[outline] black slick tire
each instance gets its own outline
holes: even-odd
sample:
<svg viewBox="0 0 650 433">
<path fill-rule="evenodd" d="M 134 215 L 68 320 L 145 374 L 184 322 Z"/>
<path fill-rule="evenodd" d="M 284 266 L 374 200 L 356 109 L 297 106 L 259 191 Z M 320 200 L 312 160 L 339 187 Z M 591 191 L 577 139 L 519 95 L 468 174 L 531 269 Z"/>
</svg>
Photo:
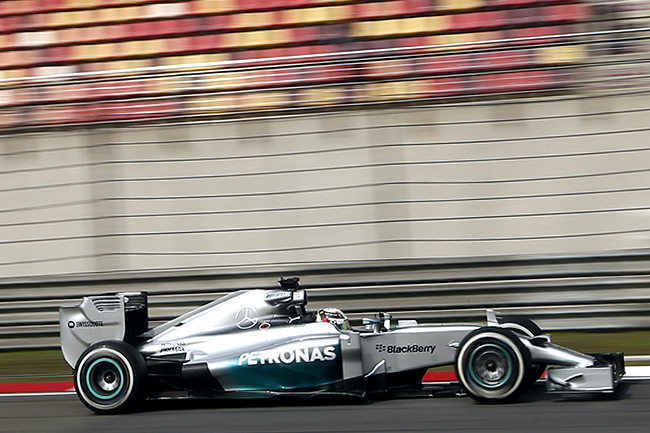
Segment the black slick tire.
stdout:
<svg viewBox="0 0 650 433">
<path fill-rule="evenodd" d="M 98 414 L 115 414 L 131 410 L 142 400 L 147 374 L 146 364 L 140 353 L 132 346 L 122 341 L 110 340 L 93 344 L 85 350 L 79 358 L 74 371 L 74 382 L 77 395 L 84 405 Z"/>
<path fill-rule="evenodd" d="M 530 366 L 530 354 L 523 344 L 515 334 L 509 330 L 495 327 L 484 327 L 473 331 L 466 335 L 460 345 L 456 356 L 455 367 L 461 385 L 473 399 L 481 403 L 503 403 L 513 401 L 529 384 L 527 379 Z"/>
<path fill-rule="evenodd" d="M 525 317 L 513 315 L 504 315 L 499 319 L 500 327 L 531 338 L 543 334 L 543 332 L 537 324 L 531 320 Z M 547 365 L 543 363 L 533 363 L 528 372 L 528 382 L 531 384 L 535 382 L 542 377 L 546 369 Z"/>
</svg>

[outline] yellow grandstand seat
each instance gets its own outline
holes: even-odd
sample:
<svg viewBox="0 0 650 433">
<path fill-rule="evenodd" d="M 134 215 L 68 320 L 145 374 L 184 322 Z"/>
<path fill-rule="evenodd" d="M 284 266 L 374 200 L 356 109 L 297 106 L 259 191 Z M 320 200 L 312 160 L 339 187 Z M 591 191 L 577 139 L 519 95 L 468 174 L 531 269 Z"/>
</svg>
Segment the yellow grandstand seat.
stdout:
<svg viewBox="0 0 650 433">
<path fill-rule="evenodd" d="M 246 87 L 248 78 L 246 74 L 239 72 L 221 72 L 213 74 L 206 75 L 202 83 L 202 88 L 209 90 L 233 90 Z"/>
<path fill-rule="evenodd" d="M 138 69 L 148 68 L 152 66 L 152 59 L 131 59 L 129 60 L 122 60 L 114 62 L 111 62 L 111 66 L 117 70 L 121 70 L 126 71 L 121 75 L 137 75 L 141 73 Z"/>
<path fill-rule="evenodd" d="M 428 25 L 430 25 L 429 32 L 442 32 L 447 31 L 452 29 L 453 23 L 451 17 L 448 15 L 439 15 L 437 16 L 433 16 L 429 17 Z"/>
<path fill-rule="evenodd" d="M 572 64 L 584 61 L 587 57 L 586 47 L 583 45 L 568 45 L 564 46 L 560 46 L 542 47 L 537 49 L 537 62 L 541 64 L 550 65 Z"/>
<path fill-rule="evenodd" d="M 400 19 L 399 22 L 400 34 L 412 34 L 423 33 L 432 31 L 432 27 L 431 23 L 435 17 L 421 16 L 422 17 L 417 17 Z"/>
<path fill-rule="evenodd" d="M 270 12 L 252 12 L 246 13 L 236 14 L 232 16 L 233 20 L 233 24 L 232 25 L 236 28 L 260 28 L 267 27 L 275 23 L 272 22 L 273 14 Z"/>
<path fill-rule="evenodd" d="M 47 24 L 48 27 L 54 27 L 70 25 L 74 24 L 73 17 L 71 12 L 66 11 L 64 12 L 58 12 L 47 14 L 48 19 Z"/>
<path fill-rule="evenodd" d="M 309 88 L 296 90 L 299 103 L 302 105 L 312 106 L 329 105 L 340 103 L 344 95 L 344 91 L 341 88 L 332 86 L 327 87 Z"/>
<path fill-rule="evenodd" d="M 349 3 L 355 1 L 353 0 L 313 0 L 311 1 L 315 4 L 326 4 Z"/>
<path fill-rule="evenodd" d="M 277 108 L 287 105 L 290 99 L 283 91 L 275 91 L 273 92 L 246 92 L 237 94 L 236 97 L 239 109 L 248 110 L 253 110 Z"/>
<path fill-rule="evenodd" d="M 94 8 L 103 4 L 107 3 L 109 2 L 98 0 L 66 0 L 59 2 L 64 4 L 66 8 L 74 9 L 75 8 Z M 113 3 L 117 3 L 114 0 Z"/>
<path fill-rule="evenodd" d="M 369 22 L 369 33 L 365 36 L 376 37 L 385 37 L 390 36 L 399 35 L 401 31 L 400 20 L 398 19 L 388 19 L 390 20 L 373 21 Z"/>
<path fill-rule="evenodd" d="M 474 48 L 477 46 L 470 43 L 476 42 L 476 34 L 472 33 L 462 33 L 460 34 L 444 34 L 431 36 L 427 38 L 428 44 L 434 46 L 431 50 L 438 51 L 444 51 L 465 50 Z"/>
<path fill-rule="evenodd" d="M 120 56 L 129 57 L 143 54 L 142 51 L 144 41 L 134 40 L 125 41 L 116 43 L 117 52 L 118 52 Z"/>
<path fill-rule="evenodd" d="M 369 21 L 357 21 L 352 23 L 351 35 L 356 38 L 362 38 L 367 37 L 372 35 L 372 28 L 373 22 Z"/>
<path fill-rule="evenodd" d="M 281 24 L 299 24 L 303 22 L 302 11 L 299 9 L 283 9 L 280 14 Z"/>
<path fill-rule="evenodd" d="M 293 42 L 294 40 L 293 33 L 292 29 L 274 29 L 266 31 L 267 37 L 267 43 L 274 45 L 279 45 Z"/>
<path fill-rule="evenodd" d="M 394 81 L 388 82 L 372 83 L 368 90 L 368 94 L 370 98 L 376 101 L 384 101 L 408 99 L 413 97 L 413 87 L 410 81 Z"/>
<path fill-rule="evenodd" d="M 351 5 L 339 5 L 337 6 L 331 6 L 327 8 L 328 21 L 340 21 L 349 19 L 353 17 L 353 9 Z"/>
<path fill-rule="evenodd" d="M 195 11 L 198 13 L 219 13 L 230 12 L 236 10 L 236 0 L 196 0 Z"/>
<path fill-rule="evenodd" d="M 240 41 L 240 33 L 225 33 L 220 36 L 219 41 L 219 48 L 236 48 L 241 46 Z"/>
<path fill-rule="evenodd" d="M 177 56 L 171 57 L 166 57 L 159 60 L 160 64 L 167 67 L 165 70 L 168 71 L 172 70 L 177 71 L 188 71 L 195 70 L 212 69 L 213 67 L 208 64 L 213 60 L 208 54 L 194 54 L 192 55 Z"/>
<path fill-rule="evenodd" d="M 298 9 L 297 11 L 301 17 L 300 22 L 306 24 L 312 24 L 326 22 L 329 20 L 328 7 L 310 7 L 312 8 Z"/>
<path fill-rule="evenodd" d="M 220 113 L 232 111 L 238 108 L 236 99 L 230 94 L 216 94 L 212 95 L 195 97 L 190 100 L 189 107 L 192 113 L 200 114 L 203 113 Z"/>
<path fill-rule="evenodd" d="M 438 10 L 445 11 L 474 9 L 480 7 L 484 5 L 484 0 L 438 0 L 435 7 Z"/>
<path fill-rule="evenodd" d="M 241 32 L 239 35 L 240 44 L 239 46 L 243 48 L 250 47 L 260 46 L 269 44 L 269 38 L 268 31 L 260 30 L 256 31 Z"/>
</svg>

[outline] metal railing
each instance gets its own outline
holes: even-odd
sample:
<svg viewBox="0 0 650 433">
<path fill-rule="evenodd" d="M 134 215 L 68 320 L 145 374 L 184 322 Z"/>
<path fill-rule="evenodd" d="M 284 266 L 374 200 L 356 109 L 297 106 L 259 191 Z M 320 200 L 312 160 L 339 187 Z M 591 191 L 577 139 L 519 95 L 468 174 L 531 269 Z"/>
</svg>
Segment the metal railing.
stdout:
<svg viewBox="0 0 650 433">
<path fill-rule="evenodd" d="M 317 266 L 241 269 L 236 273 L 213 270 L 200 273 L 166 275 L 165 273 L 118 274 L 102 277 L 92 276 L 43 281 L 26 280 L 3 283 L 0 287 L 0 351 L 58 348 L 58 306 L 78 304 L 82 296 L 110 292 L 148 290 L 151 325 L 155 325 L 240 288 L 272 288 L 277 286 L 275 280 L 281 275 L 298 274 L 309 293 L 309 309 L 332 305 L 342 308 L 351 318 L 354 325 L 360 325 L 360 319 L 381 311 L 392 312 L 395 318 L 416 319 L 423 323 L 483 323 L 486 307 L 510 314 L 523 314 L 538 322 L 544 330 L 650 329 L 650 252 L 644 252 L 595 256 L 516 259 L 498 258 L 473 261 L 382 261 L 363 263 L 350 262 L 328 267 Z"/>
</svg>

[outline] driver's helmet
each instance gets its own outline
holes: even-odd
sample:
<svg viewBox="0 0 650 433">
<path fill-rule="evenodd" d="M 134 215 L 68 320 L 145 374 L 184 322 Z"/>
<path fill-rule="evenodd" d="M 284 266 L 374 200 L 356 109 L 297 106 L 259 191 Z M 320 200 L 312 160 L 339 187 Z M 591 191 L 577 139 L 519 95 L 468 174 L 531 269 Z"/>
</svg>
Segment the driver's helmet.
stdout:
<svg viewBox="0 0 650 433">
<path fill-rule="evenodd" d="M 340 309 L 331 307 L 326 307 L 318 311 L 316 321 L 328 322 L 333 324 L 341 330 L 350 330 L 350 326 L 349 321 L 347 317 Z"/>
</svg>

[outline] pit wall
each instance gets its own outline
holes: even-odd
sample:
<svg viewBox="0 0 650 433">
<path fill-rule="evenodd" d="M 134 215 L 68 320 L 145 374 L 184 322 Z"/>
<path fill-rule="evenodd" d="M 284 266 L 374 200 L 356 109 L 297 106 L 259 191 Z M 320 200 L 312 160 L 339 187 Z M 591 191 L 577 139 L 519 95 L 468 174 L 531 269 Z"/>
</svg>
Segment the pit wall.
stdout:
<svg viewBox="0 0 650 433">
<path fill-rule="evenodd" d="M 0 279 L 102 272 L 192 270 L 220 267 L 252 266 L 387 259 L 425 259 L 598 253 L 648 248 L 650 227 L 650 137 L 647 93 L 602 97 L 358 111 L 290 117 L 209 122 L 181 125 L 129 126 L 98 129 L 7 135 L 0 140 Z"/>
</svg>

